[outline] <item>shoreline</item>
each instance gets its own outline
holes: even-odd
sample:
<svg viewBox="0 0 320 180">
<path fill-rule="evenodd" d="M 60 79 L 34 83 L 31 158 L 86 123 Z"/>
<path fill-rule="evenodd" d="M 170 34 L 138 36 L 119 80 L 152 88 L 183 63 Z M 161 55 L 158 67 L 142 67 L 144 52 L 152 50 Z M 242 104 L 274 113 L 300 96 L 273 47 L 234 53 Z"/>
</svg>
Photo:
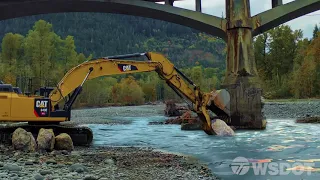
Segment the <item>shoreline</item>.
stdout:
<svg viewBox="0 0 320 180">
<path fill-rule="evenodd" d="M 98 147 L 75 147 L 74 151 L 70 152 L 64 151 L 54 151 L 46 153 L 26 153 L 19 151 L 13 151 L 11 147 L 0 146 L 0 157 L 1 161 L 0 166 L 0 179 L 30 179 L 49 179 L 53 180 L 76 179 L 93 180 L 98 179 L 102 180 L 111 179 L 162 179 L 192 179 L 215 180 L 220 179 L 213 175 L 210 169 L 203 163 L 195 158 L 188 156 L 179 155 L 172 153 L 167 153 L 157 149 L 146 147 L 136 147 L 128 146 L 114 147 L 108 146 Z"/>
<path fill-rule="evenodd" d="M 96 106 L 92 106 L 83 104 L 79 106 L 72 109 L 73 110 L 93 109 L 101 108 L 114 107 L 132 107 L 139 106 L 158 105 L 165 105 L 165 103 L 161 101 L 156 101 L 154 102 L 147 102 L 142 104 L 134 105 L 123 105 L 119 103 L 111 103 L 103 105 Z M 288 103 L 305 102 L 313 102 L 320 101 L 320 98 L 313 98 L 299 99 L 289 98 L 287 99 L 264 99 L 263 101 L 266 103 Z M 183 102 L 178 102 L 175 104 L 186 104 Z"/>
</svg>

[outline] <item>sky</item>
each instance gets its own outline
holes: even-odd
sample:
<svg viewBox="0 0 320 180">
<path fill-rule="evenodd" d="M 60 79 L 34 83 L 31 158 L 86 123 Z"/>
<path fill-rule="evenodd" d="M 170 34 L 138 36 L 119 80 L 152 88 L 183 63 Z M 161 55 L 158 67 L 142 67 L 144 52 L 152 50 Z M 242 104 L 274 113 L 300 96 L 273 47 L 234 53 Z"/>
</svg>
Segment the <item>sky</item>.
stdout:
<svg viewBox="0 0 320 180">
<path fill-rule="evenodd" d="M 319 24 L 317 25 L 320 26 L 320 10 L 319 10 L 301 17 L 297 18 L 286 23 L 284 23 L 288 25 L 294 30 L 300 29 L 303 30 L 304 37 L 309 38 L 311 38 L 315 24 Z M 225 17 L 225 0 L 202 0 L 202 12 L 208 14 L 220 17 Z M 271 0 L 250 0 L 251 14 L 253 16 L 261 12 L 271 9 Z M 178 1 L 174 2 L 174 6 L 182 8 L 191 10 L 195 10 L 195 0 L 185 0 L 181 1 Z M 284 5 L 285 4 L 293 1 L 295 0 L 283 0 Z"/>
</svg>

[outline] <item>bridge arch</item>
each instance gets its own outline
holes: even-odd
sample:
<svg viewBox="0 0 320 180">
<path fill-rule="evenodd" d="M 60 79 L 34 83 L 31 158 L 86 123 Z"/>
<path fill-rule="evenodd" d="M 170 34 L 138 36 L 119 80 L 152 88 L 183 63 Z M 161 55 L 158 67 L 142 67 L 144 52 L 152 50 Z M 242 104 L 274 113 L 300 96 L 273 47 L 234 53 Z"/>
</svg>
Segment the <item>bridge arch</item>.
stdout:
<svg viewBox="0 0 320 180">
<path fill-rule="evenodd" d="M 11 0 L 11 1 L 0 2 L 0 20 L 4 20 L 8 19 L 34 15 L 67 12 L 92 12 L 109 13 L 131 15 L 156 19 L 178 24 L 198 30 L 221 38 L 226 40 L 226 20 L 224 19 L 194 11 L 145 1 L 129 0 L 53 0 Z"/>
</svg>

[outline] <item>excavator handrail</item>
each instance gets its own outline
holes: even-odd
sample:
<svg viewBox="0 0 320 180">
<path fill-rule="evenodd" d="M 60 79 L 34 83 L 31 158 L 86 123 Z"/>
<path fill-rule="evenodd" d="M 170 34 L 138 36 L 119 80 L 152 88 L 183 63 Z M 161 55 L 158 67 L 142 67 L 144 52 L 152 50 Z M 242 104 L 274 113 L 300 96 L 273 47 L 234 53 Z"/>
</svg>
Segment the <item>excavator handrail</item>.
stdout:
<svg viewBox="0 0 320 180">
<path fill-rule="evenodd" d="M 140 57 L 145 56 L 150 60 L 148 56 L 147 57 L 147 52 L 143 52 L 145 53 L 138 53 L 128 54 L 118 55 L 103 57 L 105 59 L 123 59 L 136 57 Z"/>
</svg>

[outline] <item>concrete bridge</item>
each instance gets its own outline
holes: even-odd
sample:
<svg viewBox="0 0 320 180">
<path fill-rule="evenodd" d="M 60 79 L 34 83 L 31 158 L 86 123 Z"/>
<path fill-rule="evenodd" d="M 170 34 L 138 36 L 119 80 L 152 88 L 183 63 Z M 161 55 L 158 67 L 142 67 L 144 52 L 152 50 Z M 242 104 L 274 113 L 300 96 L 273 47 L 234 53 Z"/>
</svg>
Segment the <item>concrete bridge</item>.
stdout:
<svg viewBox="0 0 320 180">
<path fill-rule="evenodd" d="M 230 124 L 236 126 L 243 126 L 247 128 L 262 129 L 265 127 L 262 113 L 261 92 L 260 83 L 256 67 L 252 41 L 253 37 L 288 21 L 320 9 L 320 0 L 297 0 L 283 5 L 282 0 L 269 0 L 272 5 L 272 9 L 266 11 L 251 17 L 250 5 L 249 0 L 226 0 L 226 19 L 202 13 L 201 0 L 195 0 L 196 11 L 187 10 L 182 8 L 174 7 L 174 0 L 4 0 L 0 2 L 0 20 L 32 15 L 65 12 L 97 12 L 114 13 L 139 16 L 162 20 L 190 27 L 221 38 L 227 42 L 228 47 L 226 76 L 223 87 L 229 91 L 231 96 L 230 110 L 232 115 Z M 165 2 L 164 6 L 154 2 Z"/>
</svg>

